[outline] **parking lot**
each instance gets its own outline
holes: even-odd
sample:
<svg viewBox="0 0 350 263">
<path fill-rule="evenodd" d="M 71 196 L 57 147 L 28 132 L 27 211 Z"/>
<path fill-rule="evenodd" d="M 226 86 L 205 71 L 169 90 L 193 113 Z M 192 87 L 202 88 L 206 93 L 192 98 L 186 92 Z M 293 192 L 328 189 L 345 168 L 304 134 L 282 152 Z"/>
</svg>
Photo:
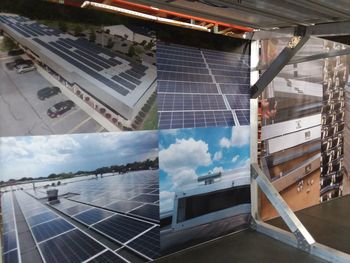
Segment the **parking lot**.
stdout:
<svg viewBox="0 0 350 263">
<path fill-rule="evenodd" d="M 7 63 L 14 61 L 15 58 L 9 58 L 0 60 L 0 136 L 46 135 L 55 134 L 102 132 L 106 131 L 102 126 L 81 109 L 77 106 L 61 115 L 57 118 L 50 118 L 47 114 L 47 110 L 58 102 L 65 101 L 69 99 L 61 93 L 44 100 L 39 100 L 37 96 L 38 91 L 46 87 L 52 87 L 53 85 L 40 75 L 37 71 L 33 71 L 22 74 L 17 74 L 15 70 L 11 70 L 6 67 Z"/>
</svg>

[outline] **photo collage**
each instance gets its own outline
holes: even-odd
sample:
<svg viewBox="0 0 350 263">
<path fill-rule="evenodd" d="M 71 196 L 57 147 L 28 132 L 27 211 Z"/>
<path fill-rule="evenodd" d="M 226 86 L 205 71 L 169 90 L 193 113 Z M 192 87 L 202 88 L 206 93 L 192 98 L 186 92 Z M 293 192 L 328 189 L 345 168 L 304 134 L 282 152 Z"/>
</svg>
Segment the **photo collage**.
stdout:
<svg viewBox="0 0 350 263">
<path fill-rule="evenodd" d="M 36 10 L 15 4 L 6 4 L 0 11 L 0 166 L 2 259 L 6 263 L 125 262 L 147 262 L 194 245 L 249 227 L 250 206 L 250 41 L 164 25 L 94 10 L 59 5 L 52 3 L 29 0 L 36 2 Z"/>
</svg>

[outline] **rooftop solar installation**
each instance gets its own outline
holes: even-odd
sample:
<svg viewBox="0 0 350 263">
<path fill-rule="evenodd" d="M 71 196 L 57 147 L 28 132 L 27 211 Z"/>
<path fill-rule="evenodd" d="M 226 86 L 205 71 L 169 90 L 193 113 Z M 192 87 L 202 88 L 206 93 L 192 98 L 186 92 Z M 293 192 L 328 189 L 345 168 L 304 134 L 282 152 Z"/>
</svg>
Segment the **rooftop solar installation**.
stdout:
<svg viewBox="0 0 350 263">
<path fill-rule="evenodd" d="M 43 183 L 34 190 L 29 189 L 32 184 L 17 186 L 17 190 L 3 194 L 1 198 L 2 210 L 4 214 L 3 219 L 3 258 L 5 263 L 21 262 L 21 258 L 26 257 L 26 253 L 21 253 L 21 246 L 19 246 L 22 235 L 18 238 L 18 232 L 16 226 L 21 223 L 15 217 L 14 211 L 15 207 L 13 199 L 18 203 L 17 208 L 23 216 L 22 224 L 25 224 L 32 239 L 34 245 L 38 250 L 43 263 L 100 262 L 133 262 L 125 258 L 126 253 L 132 258 L 138 257 L 142 262 L 155 259 L 160 256 L 159 231 L 159 209 L 158 170 L 148 170 L 118 174 L 104 174 L 103 177 L 85 176 L 80 179 L 70 179 L 62 180 L 62 184 L 54 186 L 64 195 L 56 202 L 48 202 L 43 196 L 46 191 L 52 188 Z M 102 237 L 116 244 L 116 248 L 112 249 L 99 241 Z M 82 226 L 96 234 L 86 233 Z"/>
<path fill-rule="evenodd" d="M 249 125 L 249 119 L 242 113 L 249 109 L 250 87 L 249 70 L 249 56 L 240 54 L 202 49 L 179 45 L 157 42 L 157 68 L 158 78 L 157 82 L 158 124 L 159 129 L 186 128 L 220 126 L 230 126 Z"/>
<path fill-rule="evenodd" d="M 118 99 L 129 107 L 134 107 L 146 93 L 153 86 L 156 79 L 156 70 L 154 65 L 144 61 L 140 62 L 124 54 L 115 52 L 90 42 L 84 38 L 78 38 L 71 35 L 16 15 L 6 15 L 0 14 L 0 27 L 16 39 L 20 43 L 36 54 L 47 63 L 47 58 L 55 63 L 54 71 L 57 66 L 66 70 L 66 72 L 60 71 L 64 78 L 72 85 L 76 84 L 85 89 L 95 97 L 99 99 L 104 103 L 111 97 Z M 108 93 L 106 95 L 95 91 L 96 86 L 100 90 Z M 93 87 L 86 88 L 88 81 Z M 49 62 L 49 68 L 53 66 Z M 25 42 L 21 42 L 24 38 Z M 80 78 L 76 78 L 77 74 Z M 118 109 L 122 111 L 120 107 Z"/>
</svg>

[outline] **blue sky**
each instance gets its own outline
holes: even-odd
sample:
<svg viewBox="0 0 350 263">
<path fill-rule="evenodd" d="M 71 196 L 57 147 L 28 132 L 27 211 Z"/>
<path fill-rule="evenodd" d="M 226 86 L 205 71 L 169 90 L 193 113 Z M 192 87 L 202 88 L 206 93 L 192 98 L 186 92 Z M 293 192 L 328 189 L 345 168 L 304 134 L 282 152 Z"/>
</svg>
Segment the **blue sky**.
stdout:
<svg viewBox="0 0 350 263">
<path fill-rule="evenodd" d="M 129 132 L 107 133 L 85 134 L 65 135 L 22 137 L 8 137 L 0 138 L 0 180 L 17 179 L 24 177 L 37 177 L 50 175 L 50 173 L 73 172 L 80 170 L 92 170 L 100 167 L 137 161 L 142 161 L 148 159 L 155 159 L 158 155 L 158 135 L 157 131 Z"/>
<path fill-rule="evenodd" d="M 161 210 L 167 210 L 171 204 L 174 193 L 195 183 L 198 176 L 206 174 L 209 172 L 218 171 L 224 172 L 230 170 L 246 166 L 249 164 L 250 151 L 249 138 L 249 126 L 244 126 L 240 127 L 223 127 L 168 130 L 161 131 L 159 136 L 160 180 L 161 204 Z"/>
</svg>

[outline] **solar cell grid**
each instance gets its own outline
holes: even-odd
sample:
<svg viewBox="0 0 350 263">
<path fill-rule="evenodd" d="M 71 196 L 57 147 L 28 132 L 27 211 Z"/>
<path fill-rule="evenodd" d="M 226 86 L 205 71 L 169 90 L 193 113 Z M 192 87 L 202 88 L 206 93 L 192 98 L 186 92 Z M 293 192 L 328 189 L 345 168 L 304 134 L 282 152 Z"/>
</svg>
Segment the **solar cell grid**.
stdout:
<svg viewBox="0 0 350 263">
<path fill-rule="evenodd" d="M 114 253 L 110 251 L 107 251 L 96 257 L 86 262 L 93 263 L 122 263 L 127 262 L 121 258 Z"/>
<path fill-rule="evenodd" d="M 103 221 L 91 227 L 99 231 L 113 239 L 121 243 L 124 243 L 148 229 L 153 226 L 151 224 L 128 217 L 120 215 L 116 215 Z"/>
<path fill-rule="evenodd" d="M 222 70 L 233 71 L 242 72 L 246 71 L 250 71 L 250 70 L 249 66 L 243 65 L 239 65 L 233 66 L 222 64 L 214 64 L 208 63 L 208 66 L 212 69 Z"/>
<path fill-rule="evenodd" d="M 248 78 L 250 73 L 251 72 L 243 71 L 236 71 L 220 70 L 213 70 L 212 68 L 212 73 L 213 75 L 222 76 L 239 77 L 241 77 Z"/>
<path fill-rule="evenodd" d="M 3 254 L 3 257 L 4 263 L 17 263 L 19 262 L 18 255 L 18 250 L 16 249 L 14 250 L 13 250 L 9 252 Z"/>
<path fill-rule="evenodd" d="M 84 223 L 88 225 L 90 225 L 102 220 L 114 214 L 112 213 L 101 209 L 95 208 L 92 209 L 84 212 L 83 212 L 73 217 Z"/>
<path fill-rule="evenodd" d="M 228 84 L 220 84 L 220 88 L 223 94 L 250 94 L 250 86 L 247 84 L 238 85 Z"/>
<path fill-rule="evenodd" d="M 72 206 L 66 209 L 63 209 L 64 212 L 69 215 L 73 215 L 79 213 L 83 211 L 85 211 L 91 208 L 92 207 L 85 205 L 81 204 L 77 204 L 74 206 Z"/>
<path fill-rule="evenodd" d="M 164 71 L 181 72 L 185 73 L 202 74 L 209 74 L 209 73 L 208 69 L 204 68 L 188 67 L 179 66 L 173 65 L 158 64 L 157 69 L 159 71 Z"/>
<path fill-rule="evenodd" d="M 249 105 L 250 101 L 250 96 L 248 95 L 225 95 L 229 104 L 232 110 L 233 109 L 247 109 L 247 105 Z"/>
<path fill-rule="evenodd" d="M 12 250 L 17 248 L 17 242 L 16 231 L 14 230 L 12 231 L 10 231 L 4 234 L 3 235 L 3 252 L 5 253 Z"/>
<path fill-rule="evenodd" d="M 163 53 L 165 54 L 161 54 L 161 56 L 163 59 L 172 60 L 182 61 L 184 60 L 199 63 L 204 63 L 204 61 L 202 57 L 190 57 L 185 55 L 181 55 L 169 54 Z"/>
<path fill-rule="evenodd" d="M 157 222 L 158 220 L 159 222 L 159 207 L 158 205 L 146 204 L 142 206 L 131 211 L 130 210 L 130 214 L 140 216 L 146 218 L 152 219 Z"/>
<path fill-rule="evenodd" d="M 158 109 L 161 111 L 172 111 L 195 110 L 220 110 L 227 109 L 223 99 L 222 95 L 214 95 L 192 94 L 158 94 L 157 98 L 158 104 Z"/>
<path fill-rule="evenodd" d="M 124 200 L 122 201 L 114 202 L 114 203 L 104 206 L 109 209 L 117 212 L 121 212 L 125 213 L 138 207 L 142 205 L 142 203 L 138 202 L 128 201 Z"/>
<path fill-rule="evenodd" d="M 167 49 L 157 48 L 157 55 L 163 56 L 164 55 L 168 55 L 183 56 L 193 58 L 198 58 L 202 59 L 202 56 L 200 52 L 194 52 L 186 50 L 171 50 Z"/>
<path fill-rule="evenodd" d="M 139 80 L 135 78 L 124 72 L 123 72 L 118 75 L 133 83 L 137 85 L 140 85 L 142 82 Z"/>
<path fill-rule="evenodd" d="M 50 211 L 46 211 L 46 212 L 41 213 L 27 218 L 27 221 L 30 226 L 33 226 L 47 221 L 51 220 L 58 217 L 57 216 L 57 215 Z"/>
<path fill-rule="evenodd" d="M 250 111 L 248 110 L 235 110 L 236 115 L 238 120 L 240 123 L 240 125 L 249 125 L 250 123 Z"/>
<path fill-rule="evenodd" d="M 198 74 L 189 74 L 185 73 L 171 72 L 159 71 L 158 74 L 158 79 L 161 80 L 178 81 L 197 82 L 203 82 L 212 83 L 213 81 L 211 76 L 210 75 Z"/>
<path fill-rule="evenodd" d="M 31 228 L 33 234 L 37 242 L 42 242 L 42 241 L 55 236 L 63 233 L 69 230 L 70 230 L 74 229 L 74 226 L 63 219 L 59 218 L 54 220 L 38 225 Z"/>
<path fill-rule="evenodd" d="M 134 83 L 129 82 L 126 80 L 122 78 L 117 75 L 113 76 L 112 79 L 116 81 L 125 87 L 131 90 L 134 90 L 136 87 L 136 85 L 132 84 Z"/>
<path fill-rule="evenodd" d="M 134 240 L 127 244 L 127 246 L 132 248 L 141 253 L 145 255 L 151 259 L 155 259 L 159 257 L 160 255 L 159 250 L 160 252 L 160 235 L 159 228 L 155 227 L 138 238 Z"/>
<path fill-rule="evenodd" d="M 76 229 L 71 231 L 54 238 L 46 241 L 40 244 L 39 247 L 46 262 L 55 263 L 63 263 L 82 262 L 90 258 L 106 248 L 100 244 L 79 230 Z"/>
<path fill-rule="evenodd" d="M 132 201 L 137 201 L 147 203 L 153 203 L 158 200 L 159 200 L 159 196 L 157 195 L 145 194 L 141 194 L 132 199 Z"/>
<path fill-rule="evenodd" d="M 215 76 L 215 79 L 217 83 L 221 83 L 236 84 L 246 84 L 250 81 L 248 76 L 244 77 L 245 76 L 238 76 L 234 77 L 226 76 Z"/>
</svg>

